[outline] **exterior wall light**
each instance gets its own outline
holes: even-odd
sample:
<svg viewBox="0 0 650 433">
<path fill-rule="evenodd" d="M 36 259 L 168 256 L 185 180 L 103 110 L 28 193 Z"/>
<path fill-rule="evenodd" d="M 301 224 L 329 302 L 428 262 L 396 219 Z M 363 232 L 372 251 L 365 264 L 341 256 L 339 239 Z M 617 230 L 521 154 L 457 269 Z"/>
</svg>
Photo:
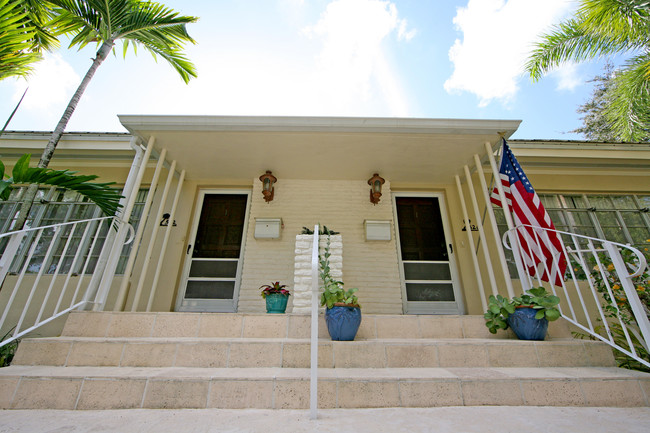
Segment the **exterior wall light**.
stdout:
<svg viewBox="0 0 650 433">
<path fill-rule="evenodd" d="M 274 194 L 274 185 L 277 180 L 276 176 L 273 176 L 271 171 L 267 170 L 266 173 L 260 176 L 259 179 L 262 183 L 262 191 L 264 199 L 267 203 L 273 200 Z"/>
<path fill-rule="evenodd" d="M 371 187 L 370 192 L 370 201 L 376 205 L 380 201 L 382 186 L 386 181 L 376 173 L 374 173 L 372 178 L 368 179 L 368 183 Z"/>
</svg>

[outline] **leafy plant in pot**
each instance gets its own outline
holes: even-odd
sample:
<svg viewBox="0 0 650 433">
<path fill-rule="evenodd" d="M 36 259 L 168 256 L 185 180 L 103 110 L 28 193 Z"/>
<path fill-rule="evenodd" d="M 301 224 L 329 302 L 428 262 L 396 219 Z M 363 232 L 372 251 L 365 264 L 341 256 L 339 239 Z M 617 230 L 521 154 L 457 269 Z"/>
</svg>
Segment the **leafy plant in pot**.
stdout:
<svg viewBox="0 0 650 433">
<path fill-rule="evenodd" d="M 331 272 L 329 259 L 331 255 L 330 250 L 330 237 L 328 233 L 326 246 L 323 255 L 319 257 L 320 271 L 320 276 L 323 282 L 323 289 L 320 302 L 321 306 L 326 306 L 325 318 L 329 334 L 332 340 L 341 341 L 350 341 L 354 340 L 361 322 L 361 312 L 356 293 L 359 289 L 353 288 L 346 290 L 343 288 L 344 283 L 335 279 L 331 276 Z"/>
<path fill-rule="evenodd" d="M 520 340 L 545 340 L 548 328 L 548 322 L 558 320 L 561 316 L 557 306 L 560 301 L 558 297 L 546 291 L 544 286 L 530 289 L 520 296 L 509 299 L 499 295 L 489 297 L 489 305 L 484 317 L 486 321 L 486 325 L 492 334 L 496 334 L 498 330 L 511 328 Z"/>
<path fill-rule="evenodd" d="M 281 285 L 279 281 L 269 284 L 260 286 L 262 299 L 263 297 L 266 301 L 266 307 L 267 313 L 276 314 L 280 314 L 285 313 L 290 292 L 286 287 L 286 285 Z"/>
</svg>

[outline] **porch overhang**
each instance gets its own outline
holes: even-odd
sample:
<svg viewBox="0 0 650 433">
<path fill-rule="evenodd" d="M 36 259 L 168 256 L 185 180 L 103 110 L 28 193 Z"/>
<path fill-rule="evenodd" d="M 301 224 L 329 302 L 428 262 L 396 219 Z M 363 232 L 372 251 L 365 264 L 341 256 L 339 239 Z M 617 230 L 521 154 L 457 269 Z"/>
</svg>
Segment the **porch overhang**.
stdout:
<svg viewBox="0 0 650 433">
<path fill-rule="evenodd" d="M 177 160 L 177 167 L 186 170 L 186 179 L 199 180 L 219 178 L 249 180 L 269 170 L 280 178 L 297 179 L 319 179 L 356 180 L 368 178 L 375 172 L 393 182 L 433 184 L 449 183 L 465 164 L 473 164 L 473 154 L 485 155 L 485 142 L 494 147 L 498 146 L 500 136 L 508 138 L 515 132 L 521 121 L 517 120 L 419 119 L 403 118 L 297 117 L 184 116 L 120 115 L 119 119 L 126 129 L 145 143 L 155 136 L 155 150 L 167 149 L 167 160 Z"/>
</svg>

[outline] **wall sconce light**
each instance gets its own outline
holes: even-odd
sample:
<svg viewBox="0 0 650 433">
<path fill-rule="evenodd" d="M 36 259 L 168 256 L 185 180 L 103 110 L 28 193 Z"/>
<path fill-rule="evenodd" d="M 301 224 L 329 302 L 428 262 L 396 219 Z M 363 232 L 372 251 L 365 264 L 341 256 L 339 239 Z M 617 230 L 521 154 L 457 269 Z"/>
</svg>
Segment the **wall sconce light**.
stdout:
<svg viewBox="0 0 650 433">
<path fill-rule="evenodd" d="M 169 213 L 165 213 L 164 215 L 163 213 L 162 219 L 160 222 L 160 226 L 168 226 L 169 224 L 169 220 L 171 215 Z M 177 226 L 175 219 L 172 224 L 173 227 Z"/>
<path fill-rule="evenodd" d="M 274 184 L 278 179 L 272 175 L 272 172 L 267 170 L 265 174 L 260 176 L 259 179 L 262 183 L 262 191 L 264 199 L 267 203 L 273 200 L 274 194 Z"/>
<path fill-rule="evenodd" d="M 374 173 L 372 178 L 368 180 L 368 184 L 371 186 L 370 193 L 370 201 L 376 205 L 380 201 L 382 185 L 385 183 L 385 180 L 376 173 Z"/>
</svg>

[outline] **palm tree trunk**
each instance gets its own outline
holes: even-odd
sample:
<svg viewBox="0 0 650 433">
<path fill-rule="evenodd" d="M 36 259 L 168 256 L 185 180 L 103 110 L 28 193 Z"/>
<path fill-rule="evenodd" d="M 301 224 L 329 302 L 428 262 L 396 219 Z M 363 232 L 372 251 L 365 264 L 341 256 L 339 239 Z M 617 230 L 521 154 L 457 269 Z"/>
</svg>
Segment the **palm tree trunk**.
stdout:
<svg viewBox="0 0 650 433">
<path fill-rule="evenodd" d="M 59 122 L 43 152 L 37 167 L 44 168 L 48 166 L 57 145 L 82 95 L 95 73 L 97 69 L 106 58 L 114 46 L 113 40 L 102 43 L 93 62 L 68 104 Z M 21 230 L 24 226 L 38 191 L 38 184 L 32 184 L 28 188 L 24 195 L 21 206 L 13 226 L 13 230 Z"/>
</svg>

